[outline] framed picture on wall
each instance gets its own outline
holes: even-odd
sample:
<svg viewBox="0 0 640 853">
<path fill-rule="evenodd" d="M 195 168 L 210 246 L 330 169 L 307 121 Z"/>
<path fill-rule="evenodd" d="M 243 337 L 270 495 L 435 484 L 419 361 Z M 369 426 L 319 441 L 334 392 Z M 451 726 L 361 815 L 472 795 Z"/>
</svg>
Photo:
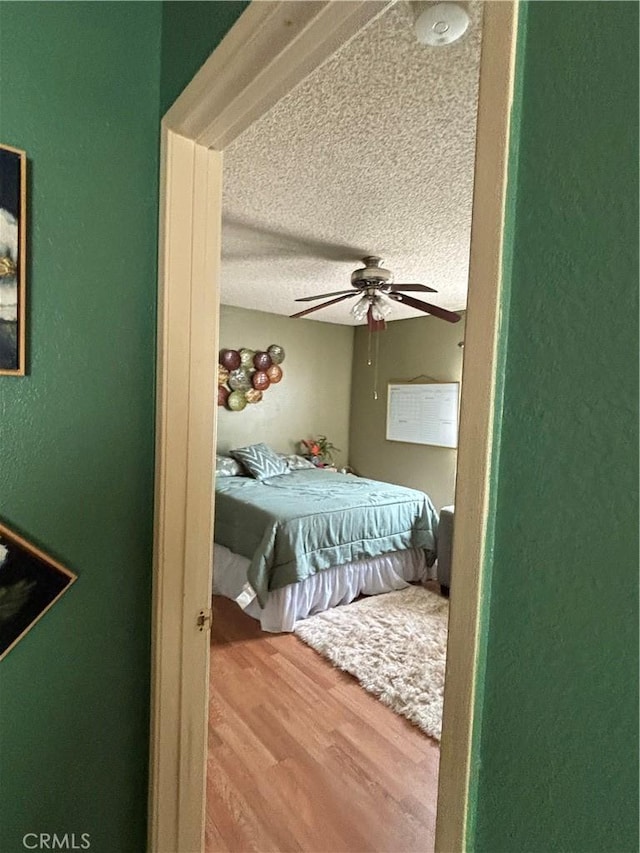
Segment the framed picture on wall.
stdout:
<svg viewBox="0 0 640 853">
<path fill-rule="evenodd" d="M 0 523 L 0 661 L 22 639 L 35 624 L 55 603 L 77 578 L 75 574 L 4 526 Z"/>
<path fill-rule="evenodd" d="M 26 155 L 24 151 L 0 144 L 0 375 L 12 375 L 21 376 L 25 374 L 26 306 Z"/>
</svg>

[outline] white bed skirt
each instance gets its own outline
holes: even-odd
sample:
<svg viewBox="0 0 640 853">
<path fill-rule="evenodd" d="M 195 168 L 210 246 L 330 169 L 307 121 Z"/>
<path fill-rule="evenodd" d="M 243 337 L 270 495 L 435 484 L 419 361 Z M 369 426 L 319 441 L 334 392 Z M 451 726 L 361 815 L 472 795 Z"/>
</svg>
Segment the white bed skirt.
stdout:
<svg viewBox="0 0 640 853">
<path fill-rule="evenodd" d="M 292 632 L 297 621 L 333 607 L 351 602 L 361 594 L 372 595 L 407 588 L 410 582 L 425 581 L 430 575 L 427 565 L 423 549 L 409 549 L 362 560 L 325 570 L 302 581 L 270 592 L 265 607 L 261 608 L 247 578 L 249 560 L 214 542 L 214 573 L 213 592 L 236 601 L 246 613 L 259 621 L 264 632 Z"/>
</svg>

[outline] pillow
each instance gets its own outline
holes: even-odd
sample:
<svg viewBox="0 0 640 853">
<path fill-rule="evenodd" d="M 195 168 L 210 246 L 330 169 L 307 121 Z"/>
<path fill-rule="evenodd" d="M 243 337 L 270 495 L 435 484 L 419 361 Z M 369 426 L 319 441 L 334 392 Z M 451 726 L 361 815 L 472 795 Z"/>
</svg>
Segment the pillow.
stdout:
<svg viewBox="0 0 640 853">
<path fill-rule="evenodd" d="M 287 464 L 290 471 L 302 469 L 315 468 L 317 467 L 309 459 L 299 455 L 293 454 L 292 455 L 278 454 Z"/>
<path fill-rule="evenodd" d="M 243 474 L 241 465 L 234 459 L 228 456 L 220 455 L 216 455 L 216 467 L 215 474 L 220 477 L 233 476 L 240 476 Z"/>
<path fill-rule="evenodd" d="M 254 445 L 230 451 L 231 456 L 235 459 L 255 478 L 259 480 L 289 472 L 289 468 L 286 462 L 264 443 Z"/>
</svg>

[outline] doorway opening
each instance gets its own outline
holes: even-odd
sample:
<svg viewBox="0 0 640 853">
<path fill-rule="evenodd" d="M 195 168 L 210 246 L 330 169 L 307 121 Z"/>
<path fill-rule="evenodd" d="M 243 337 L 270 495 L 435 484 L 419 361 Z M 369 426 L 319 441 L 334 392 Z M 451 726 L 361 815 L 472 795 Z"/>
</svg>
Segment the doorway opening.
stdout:
<svg viewBox="0 0 640 853">
<path fill-rule="evenodd" d="M 322 10 L 304 8 L 309 4 L 252 4 L 166 118 L 164 136 L 165 164 L 165 213 L 161 277 L 163 293 L 160 393 L 155 678 L 151 815 L 152 845 L 169 838 L 177 849 L 195 849 L 201 842 L 207 707 L 206 675 L 208 659 L 207 624 L 211 569 L 212 525 L 210 491 L 214 466 L 211 440 L 216 428 L 206 364 L 215 365 L 218 340 L 211 341 L 211 323 L 217 316 L 219 291 L 211 293 L 210 281 L 219 282 L 222 159 L 219 152 L 312 70 L 302 34 L 314 44 L 314 61 L 319 64 L 319 41 L 327 59 L 384 9 L 385 4 L 323 4 Z M 486 509 L 486 467 L 490 444 L 491 407 L 486 412 L 485 388 L 493 385 L 503 194 L 495 189 L 503 186 L 509 109 L 514 11 L 511 4 L 491 4 L 485 8 L 477 155 L 483 166 L 481 177 L 476 169 L 474 206 L 483 201 L 483 223 L 474 218 L 471 251 L 470 320 L 465 333 L 465 351 L 482 355 L 471 369 L 465 366 L 456 515 L 465 519 L 456 538 L 447 689 L 441 765 L 440 800 L 438 843 L 443 849 L 455 849 L 464 836 L 480 572 Z M 278 59 L 268 64 L 273 76 L 272 85 L 238 86 L 227 91 L 227 107 L 221 94 L 234 75 L 220 82 L 219 68 L 232 54 L 241 62 L 240 42 L 255 42 L 258 31 Z M 301 16 L 297 38 L 282 38 L 284 13 Z M 184 601 L 184 609 L 177 615 L 171 601 Z M 245 54 L 244 62 L 257 77 L 256 67 Z M 490 281 L 474 290 L 474 277 Z M 181 781 L 177 791 L 170 775 L 173 770 Z M 217 774 L 215 757 L 209 766 L 209 774 Z M 185 269 L 190 291 L 185 299 Z"/>
</svg>

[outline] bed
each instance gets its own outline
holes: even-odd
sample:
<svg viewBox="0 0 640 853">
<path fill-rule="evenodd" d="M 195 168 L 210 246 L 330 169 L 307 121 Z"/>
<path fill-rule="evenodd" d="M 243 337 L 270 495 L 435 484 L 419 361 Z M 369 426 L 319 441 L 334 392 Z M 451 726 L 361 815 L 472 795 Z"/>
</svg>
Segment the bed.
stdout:
<svg viewBox="0 0 640 853">
<path fill-rule="evenodd" d="M 428 496 L 416 490 L 317 468 L 287 469 L 285 473 L 259 478 L 248 476 L 217 476 L 215 485 L 214 592 L 235 600 L 248 614 L 260 620 L 263 631 L 291 631 L 298 620 L 334 606 L 350 602 L 361 594 L 373 594 L 403 588 L 411 582 L 424 580 L 435 559 L 438 515 Z"/>
</svg>

